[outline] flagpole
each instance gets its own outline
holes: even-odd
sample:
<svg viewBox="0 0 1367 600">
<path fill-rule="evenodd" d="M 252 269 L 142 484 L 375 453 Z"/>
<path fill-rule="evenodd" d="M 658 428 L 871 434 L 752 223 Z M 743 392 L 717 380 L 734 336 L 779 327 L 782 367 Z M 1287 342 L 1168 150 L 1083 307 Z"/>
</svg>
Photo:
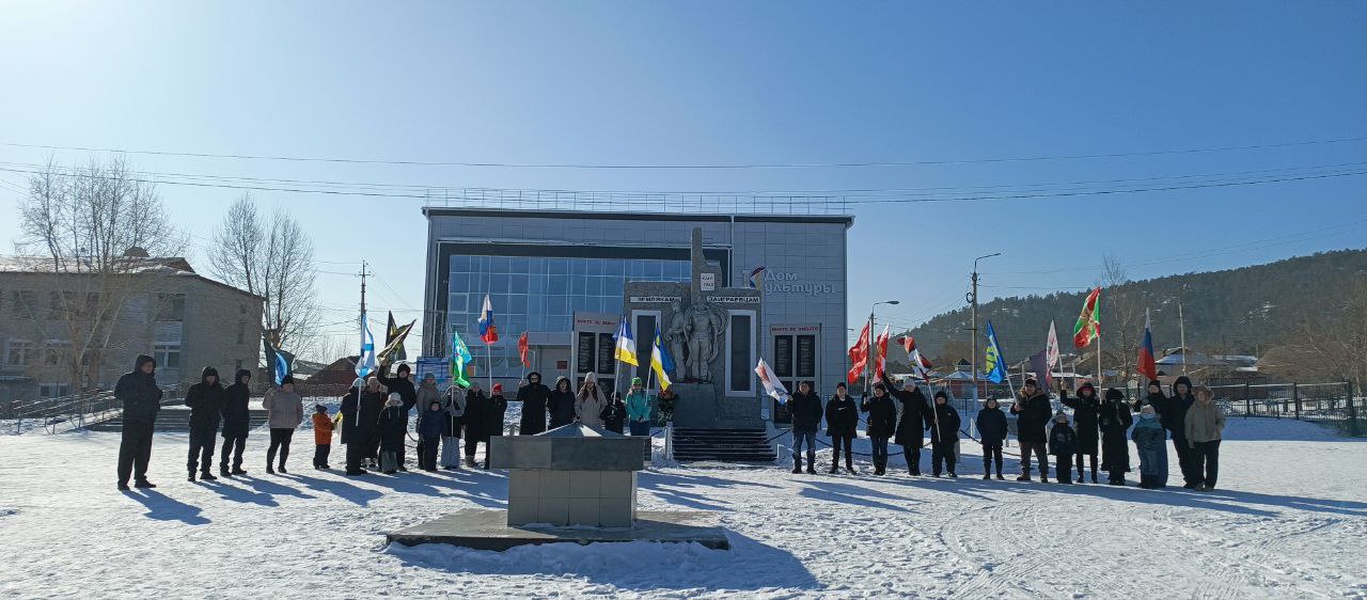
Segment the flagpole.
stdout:
<svg viewBox="0 0 1367 600">
<path fill-rule="evenodd" d="M 492 345 L 486 342 L 486 353 L 488 362 L 487 366 L 489 371 L 488 376 L 490 397 L 492 397 L 493 383 L 492 358 Z"/>
</svg>

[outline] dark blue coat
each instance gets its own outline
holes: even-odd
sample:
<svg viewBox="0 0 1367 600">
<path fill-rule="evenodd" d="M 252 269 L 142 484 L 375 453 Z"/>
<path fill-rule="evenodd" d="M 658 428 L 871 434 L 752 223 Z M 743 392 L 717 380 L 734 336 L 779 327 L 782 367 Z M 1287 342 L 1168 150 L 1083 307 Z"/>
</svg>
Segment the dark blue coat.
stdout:
<svg viewBox="0 0 1367 600">
<path fill-rule="evenodd" d="M 155 361 L 151 356 L 140 355 L 136 361 L 134 370 L 120 377 L 116 385 L 114 395 L 123 405 L 123 420 L 133 422 L 154 422 L 161 408 L 160 403 L 163 393 L 157 385 L 154 374 L 143 373 L 141 367 L 149 362 L 155 367 Z"/>
<path fill-rule="evenodd" d="M 982 408 L 976 418 L 976 426 L 979 432 L 981 443 L 985 446 L 992 446 L 1002 444 L 1006 439 L 1008 432 L 1008 425 L 1005 413 L 999 408 Z"/>
</svg>

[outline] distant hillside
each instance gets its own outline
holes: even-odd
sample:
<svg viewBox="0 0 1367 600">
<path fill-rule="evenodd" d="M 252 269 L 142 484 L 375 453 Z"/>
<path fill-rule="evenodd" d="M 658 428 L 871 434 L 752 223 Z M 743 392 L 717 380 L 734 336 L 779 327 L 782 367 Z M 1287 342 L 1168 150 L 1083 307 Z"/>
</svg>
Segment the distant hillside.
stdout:
<svg viewBox="0 0 1367 600">
<path fill-rule="evenodd" d="M 1180 297 L 1185 320 L 1187 345 L 1196 350 L 1214 353 L 1258 354 L 1285 333 L 1295 311 L 1304 311 L 1346 292 L 1349 276 L 1367 271 L 1367 249 L 1324 253 L 1231 270 L 1177 275 L 1119 285 L 1102 291 L 1102 333 L 1108 368 L 1113 356 L 1131 361 L 1142 332 L 1145 308 L 1151 311 L 1155 351 L 1179 346 L 1178 301 Z M 980 327 L 990 318 L 1009 361 L 1017 362 L 1044 348 L 1050 320 L 1055 321 L 1063 352 L 1072 350 L 1072 330 L 1084 299 L 1085 293 L 1056 293 L 1045 296 L 1013 297 L 986 302 L 979 307 Z M 970 314 L 968 307 L 937 316 L 910 332 L 929 356 L 950 360 L 966 355 Z"/>
</svg>

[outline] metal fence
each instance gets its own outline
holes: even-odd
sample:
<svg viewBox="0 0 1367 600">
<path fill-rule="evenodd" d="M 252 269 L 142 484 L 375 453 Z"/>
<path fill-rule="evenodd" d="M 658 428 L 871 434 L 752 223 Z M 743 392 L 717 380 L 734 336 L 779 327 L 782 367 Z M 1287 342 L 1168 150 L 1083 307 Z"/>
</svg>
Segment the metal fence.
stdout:
<svg viewBox="0 0 1367 600">
<path fill-rule="evenodd" d="M 1240 384 L 1211 386 L 1216 400 L 1229 416 L 1285 418 L 1328 424 L 1351 436 L 1367 436 L 1367 418 L 1360 411 L 1350 382 L 1302 383 Z"/>
</svg>

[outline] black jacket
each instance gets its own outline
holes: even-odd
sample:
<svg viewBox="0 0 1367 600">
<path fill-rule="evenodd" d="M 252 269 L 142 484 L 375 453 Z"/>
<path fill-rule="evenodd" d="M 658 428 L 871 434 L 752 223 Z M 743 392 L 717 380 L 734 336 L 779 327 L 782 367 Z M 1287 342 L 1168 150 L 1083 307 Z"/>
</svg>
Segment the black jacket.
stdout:
<svg viewBox="0 0 1367 600">
<path fill-rule="evenodd" d="M 551 395 L 550 388 L 539 382 L 534 384 L 530 383 L 522 387 L 517 391 L 516 400 L 522 403 L 522 413 L 520 423 L 520 432 L 526 434 L 535 434 L 546 430 L 547 405 Z M 533 374 L 541 378 L 539 373 L 533 372 L 528 375 L 528 381 Z"/>
<path fill-rule="evenodd" d="M 233 383 L 224 389 L 224 398 L 221 412 L 222 418 L 222 437 L 227 438 L 245 437 L 248 433 L 250 424 L 250 411 L 249 406 L 250 392 L 249 385 L 242 381 L 243 377 L 251 376 L 249 371 L 243 369 L 237 371 Z"/>
<path fill-rule="evenodd" d="M 362 426 L 362 422 L 358 414 L 359 400 L 359 388 L 352 387 L 342 398 L 339 411 L 342 416 L 341 444 L 366 444 L 372 431 L 372 427 Z"/>
<path fill-rule="evenodd" d="M 1074 409 L 1073 426 L 1077 439 L 1074 453 L 1093 455 L 1097 453 L 1099 437 L 1098 420 L 1102 407 L 1101 397 L 1097 390 L 1089 384 L 1084 384 L 1078 391 L 1079 395 L 1075 397 L 1069 397 L 1064 391 L 1060 396 L 1060 402 L 1065 405 Z M 1091 389 L 1091 396 L 1086 398 L 1081 396 L 1082 389 Z"/>
<path fill-rule="evenodd" d="M 848 395 L 842 400 L 834 394 L 826 404 L 825 415 L 827 426 L 826 434 L 831 437 L 839 436 L 852 438 L 857 437 L 858 413 L 858 408 L 855 404 L 853 398 Z"/>
<path fill-rule="evenodd" d="M 1065 423 L 1059 423 L 1054 426 L 1050 432 L 1048 442 L 1048 452 L 1050 455 L 1061 456 L 1071 455 L 1075 453 L 1077 437 L 1076 433 L 1070 426 Z"/>
<path fill-rule="evenodd" d="M 792 416 L 792 429 L 796 432 L 814 432 L 819 430 L 823 415 L 823 409 L 820 398 L 815 392 L 809 392 L 805 394 L 798 392 L 792 395 L 788 402 L 788 409 Z"/>
<path fill-rule="evenodd" d="M 398 393 L 402 401 L 403 417 L 406 423 L 410 412 L 417 403 L 417 391 L 411 375 L 407 378 L 395 377 L 391 378 L 384 375 L 388 368 L 383 368 L 377 376 L 380 383 L 387 388 L 388 393 Z"/>
<path fill-rule="evenodd" d="M 562 376 L 557 382 L 557 388 L 551 391 L 548 397 L 548 408 L 550 415 L 550 427 L 552 429 L 575 422 L 575 406 L 576 398 L 573 390 L 559 391 L 559 381 L 570 381 Z"/>
<path fill-rule="evenodd" d="M 1012 405 L 1010 412 L 1017 415 L 1018 440 L 1023 443 L 1043 444 L 1047 442 L 1045 427 L 1053 415 L 1052 405 L 1046 393 L 1038 389 L 1035 395 L 1028 398 L 1024 398 L 1024 391 L 1018 393 L 1017 403 Z"/>
<path fill-rule="evenodd" d="M 1191 382 L 1189 378 L 1183 376 L 1176 379 L 1172 387 L 1172 395 L 1167 397 L 1161 410 L 1155 407 L 1159 414 L 1162 425 L 1170 431 L 1172 439 L 1185 441 L 1186 437 L 1185 428 L 1185 420 L 1187 413 L 1194 403 L 1195 398 L 1191 390 Z M 1184 395 L 1179 395 L 1176 387 L 1181 384 L 1185 384 L 1188 392 Z"/>
<path fill-rule="evenodd" d="M 429 408 L 419 414 L 417 428 L 419 437 L 426 439 L 438 438 L 443 436 L 447 429 L 448 425 L 447 411 L 440 409 L 434 411 Z"/>
<path fill-rule="evenodd" d="M 382 450 L 398 452 L 403 450 L 407 429 L 407 415 L 400 404 L 399 406 L 385 406 L 380 414 L 379 421 L 380 445 Z"/>
<path fill-rule="evenodd" d="M 496 394 L 486 399 L 483 415 L 483 425 L 482 437 L 484 442 L 492 436 L 502 436 L 507 402 L 502 394 Z"/>
<path fill-rule="evenodd" d="M 623 434 L 626 415 L 625 405 L 617 402 L 611 402 L 601 411 L 599 417 L 603 420 L 605 430 Z"/>
<path fill-rule="evenodd" d="M 933 410 L 926 396 L 917 388 L 913 390 L 895 390 L 891 387 L 891 383 L 885 380 L 893 396 L 902 404 L 902 412 L 896 430 L 894 441 L 897 445 L 919 448 L 924 445 L 925 428 L 927 422 L 933 414 Z"/>
<path fill-rule="evenodd" d="M 1100 425 L 1102 436 L 1102 452 L 1103 471 L 1129 471 L 1129 453 L 1127 439 L 1127 431 L 1133 422 L 1131 408 L 1121 397 L 1107 399 L 1100 412 Z"/>
<path fill-rule="evenodd" d="M 380 392 L 368 392 L 362 389 L 358 395 L 359 413 L 356 424 L 366 432 L 366 439 L 373 442 L 378 434 L 380 416 L 385 407 L 386 395 Z"/>
<path fill-rule="evenodd" d="M 875 395 L 867 398 L 861 405 L 862 411 L 868 413 L 866 429 L 867 435 L 872 438 L 889 438 L 893 436 L 896 428 L 897 410 L 891 395 L 885 395 L 880 398 Z"/>
<path fill-rule="evenodd" d="M 945 443 L 954 443 L 958 441 L 958 435 L 961 424 L 961 417 L 955 408 L 947 403 L 943 404 L 936 404 L 932 419 L 928 424 L 930 431 L 932 442 Z"/>
<path fill-rule="evenodd" d="M 134 370 L 121 376 L 115 387 L 115 398 L 123 403 L 123 420 L 133 422 L 154 422 L 161 408 L 160 403 L 163 393 L 157 385 L 155 378 L 155 360 L 151 356 L 139 355 L 136 361 Z M 141 371 L 142 366 L 150 362 L 154 368 L 153 374 L 146 374 Z"/>
<path fill-rule="evenodd" d="M 998 408 L 985 408 L 980 410 L 976 418 L 976 426 L 979 432 L 981 443 L 986 446 L 1001 445 L 1005 440 L 1008 433 L 1008 424 L 1005 413 Z"/>
<path fill-rule="evenodd" d="M 217 371 L 211 367 L 207 367 L 202 371 L 201 382 L 191 386 L 187 392 L 185 403 L 190 409 L 189 423 L 191 431 L 195 433 L 207 433 L 211 435 L 217 433 L 225 402 L 225 391 L 219 381 Z M 210 375 L 216 380 L 211 384 L 207 382 Z"/>
</svg>

